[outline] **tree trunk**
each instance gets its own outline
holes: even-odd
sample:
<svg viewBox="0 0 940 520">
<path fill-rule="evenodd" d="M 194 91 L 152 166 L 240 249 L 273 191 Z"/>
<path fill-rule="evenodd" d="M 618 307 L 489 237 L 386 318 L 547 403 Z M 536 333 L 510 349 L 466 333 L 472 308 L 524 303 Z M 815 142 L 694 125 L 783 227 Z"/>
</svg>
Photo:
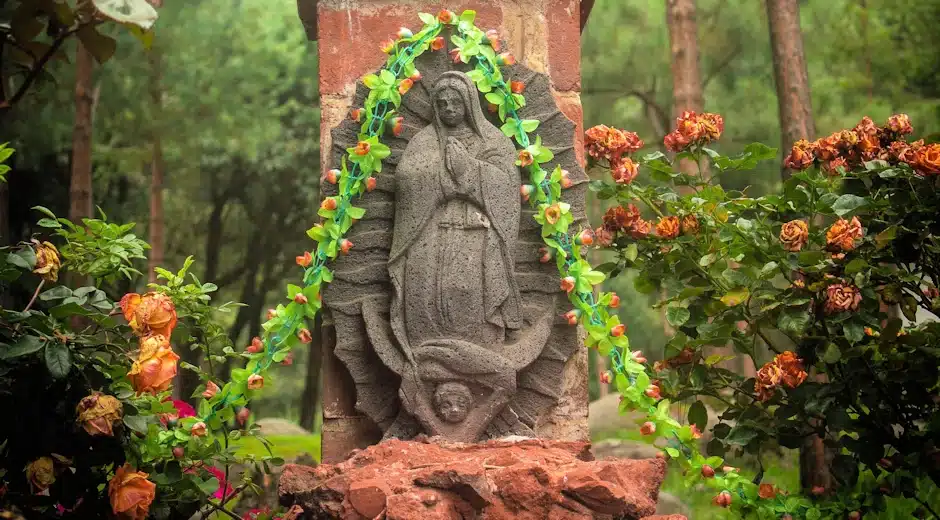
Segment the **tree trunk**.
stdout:
<svg viewBox="0 0 940 520">
<path fill-rule="evenodd" d="M 152 106 L 152 146 L 151 169 L 149 241 L 151 248 L 149 258 L 149 281 L 152 283 L 156 281 L 155 267 L 161 266 L 164 262 L 164 216 L 162 195 L 165 171 L 165 165 L 162 152 L 160 116 L 162 110 L 161 69 L 161 57 L 158 50 L 154 47 L 149 54 L 151 69 L 150 91 Z"/>
<path fill-rule="evenodd" d="M 696 6 L 695 0 L 666 0 L 666 20 L 669 35 L 673 89 L 673 102 L 672 113 L 674 118 L 678 118 L 685 111 L 703 112 L 704 106 L 701 76 L 699 66 L 697 35 Z M 699 167 L 694 161 L 685 159 L 679 162 L 680 169 L 687 174 L 693 175 L 699 173 Z M 704 176 L 706 172 L 704 166 L 701 170 Z"/>
<path fill-rule="evenodd" d="M 815 132 L 807 69 L 804 53 L 800 24 L 798 0 L 766 0 L 778 103 L 781 132 L 781 149 L 785 154 L 798 139 L 812 139 Z M 781 174 L 785 182 L 792 173 L 784 167 Z"/>
<path fill-rule="evenodd" d="M 93 55 L 85 48 L 81 42 L 77 42 L 76 73 L 74 97 L 75 109 L 75 118 L 73 130 L 71 175 L 69 192 L 70 200 L 69 219 L 77 224 L 81 224 L 81 219 L 93 216 L 92 180 L 92 117 L 93 99 L 92 77 L 94 62 Z"/>
</svg>

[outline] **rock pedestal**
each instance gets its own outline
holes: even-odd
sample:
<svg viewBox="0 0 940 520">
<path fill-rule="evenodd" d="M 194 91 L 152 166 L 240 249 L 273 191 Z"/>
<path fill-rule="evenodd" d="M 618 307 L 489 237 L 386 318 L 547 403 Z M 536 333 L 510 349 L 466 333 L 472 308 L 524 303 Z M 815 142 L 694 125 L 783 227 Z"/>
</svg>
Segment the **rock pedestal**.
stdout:
<svg viewBox="0 0 940 520">
<path fill-rule="evenodd" d="M 474 444 L 453 443 L 437 439 L 420 438 L 412 441 L 389 440 L 356 452 L 344 462 L 314 467 L 288 465 L 281 476 L 279 494 L 283 505 L 301 505 L 306 518 L 356 520 L 380 518 L 390 520 L 478 519 L 555 520 L 620 519 L 631 520 L 686 520 L 681 515 L 654 516 L 661 483 L 665 475 L 666 463 L 663 459 L 594 461 L 588 443 L 529 439 L 497 440 Z"/>
</svg>

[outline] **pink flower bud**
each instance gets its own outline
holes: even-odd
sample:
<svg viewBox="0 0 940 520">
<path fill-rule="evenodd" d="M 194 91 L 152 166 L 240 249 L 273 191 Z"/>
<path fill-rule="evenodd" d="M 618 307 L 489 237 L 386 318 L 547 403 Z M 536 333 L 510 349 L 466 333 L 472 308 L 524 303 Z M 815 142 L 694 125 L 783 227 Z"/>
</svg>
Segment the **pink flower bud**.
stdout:
<svg viewBox="0 0 940 520">
<path fill-rule="evenodd" d="M 410 78 L 407 78 L 400 81 L 398 88 L 398 92 L 402 95 L 406 94 L 410 90 L 414 83 Z"/>
<path fill-rule="evenodd" d="M 330 211 L 337 209 L 337 203 L 334 197 L 327 197 L 322 201 L 321 206 L 322 209 Z"/>
<path fill-rule="evenodd" d="M 621 302 L 620 298 L 617 294 L 613 293 L 611 297 L 609 304 L 609 307 L 614 308 L 618 308 Z"/>
<path fill-rule="evenodd" d="M 178 459 L 182 459 L 184 457 L 185 453 L 185 449 L 181 446 L 177 446 L 172 449 L 172 451 L 174 458 Z"/>
<path fill-rule="evenodd" d="M 634 351 L 630 354 L 636 362 L 642 364 L 648 363 L 647 362 L 647 358 L 643 355 L 642 351 Z"/>
<path fill-rule="evenodd" d="M 601 384 L 610 384 L 611 382 L 611 372 L 609 371 L 605 371 L 600 374 L 599 379 L 599 380 Z"/>
<path fill-rule="evenodd" d="M 575 278 L 570 276 L 565 276 L 561 281 L 560 285 L 562 290 L 569 294 L 575 288 L 576 280 Z"/>
<path fill-rule="evenodd" d="M 374 177 L 369 177 L 366 181 L 366 190 L 369 192 L 373 191 L 376 188 L 377 184 L 377 179 Z"/>
<path fill-rule="evenodd" d="M 552 252 L 549 248 L 545 247 L 539 247 L 539 261 L 542 263 L 547 263 L 551 261 L 552 256 Z"/>
<path fill-rule="evenodd" d="M 206 399 L 210 399 L 216 395 L 220 389 L 217 384 L 210 380 L 206 385 L 206 390 L 202 392 L 202 396 Z"/>
<path fill-rule="evenodd" d="M 494 29 L 489 29 L 491 30 L 486 31 L 485 35 L 491 46 L 495 52 L 499 52 L 501 45 L 498 32 Z"/>
<path fill-rule="evenodd" d="M 579 309 L 572 309 L 563 315 L 569 325 L 574 326 L 578 324 L 578 320 L 581 313 Z"/>
<path fill-rule="evenodd" d="M 305 268 L 309 266 L 312 262 L 312 256 L 310 252 L 304 252 L 304 254 L 299 256 L 295 256 L 295 262 L 300 266 Z"/>
<path fill-rule="evenodd" d="M 297 293 L 294 297 L 293 300 L 294 302 L 299 304 L 304 305 L 308 303 L 308 300 L 306 296 L 301 293 Z"/>
<path fill-rule="evenodd" d="M 341 174 L 340 170 L 335 169 L 331 169 L 324 175 L 324 179 L 331 184 L 336 184 Z"/>
<path fill-rule="evenodd" d="M 394 40 L 389 39 L 389 40 L 384 41 L 381 48 L 382 52 L 386 54 L 390 54 L 394 49 L 396 44 Z"/>
<path fill-rule="evenodd" d="M 462 62 L 459 49 L 455 48 L 448 52 L 451 56 L 453 63 L 458 64 Z"/>
<path fill-rule="evenodd" d="M 510 81 L 510 88 L 511 92 L 516 94 L 520 94 L 524 91 L 526 86 L 524 82 L 518 81 Z"/>
<path fill-rule="evenodd" d="M 287 357 L 284 358 L 281 363 L 284 366 L 291 366 L 293 363 L 293 355 L 292 353 L 288 353 Z"/>
<path fill-rule="evenodd" d="M 253 353 L 258 353 L 264 351 L 264 346 L 263 342 L 260 337 L 255 336 L 252 340 L 250 344 L 246 347 L 245 352 L 255 354 Z"/>
<path fill-rule="evenodd" d="M 701 473 L 704 478 L 713 478 L 715 475 L 715 470 L 710 466 L 706 464 L 702 466 Z"/>
<path fill-rule="evenodd" d="M 396 34 L 397 37 L 402 39 L 411 38 L 413 37 L 413 32 L 409 29 L 405 27 L 401 27 Z"/>
<path fill-rule="evenodd" d="M 579 245 L 583 245 L 588 246 L 592 245 L 594 241 L 594 237 L 592 229 L 584 229 L 577 235 L 576 241 Z"/>
<path fill-rule="evenodd" d="M 641 426 L 640 430 L 641 434 L 646 436 L 653 435 L 656 431 L 656 427 L 653 422 L 647 421 Z"/>
<path fill-rule="evenodd" d="M 276 309 L 270 308 L 269 308 L 266 315 L 267 319 L 267 320 L 271 320 L 277 317 L 277 313 Z"/>
<path fill-rule="evenodd" d="M 418 70 L 414 70 L 416 71 L 410 76 L 409 77 L 413 82 L 417 82 L 418 81 L 422 78 L 422 74 Z"/>
<path fill-rule="evenodd" d="M 565 189 L 570 188 L 573 184 L 570 178 L 568 170 L 562 170 L 561 173 L 560 183 L 562 188 Z"/>
<path fill-rule="evenodd" d="M 191 428 L 190 432 L 192 436 L 198 437 L 202 437 L 206 435 L 207 431 L 207 425 L 203 422 L 196 422 Z"/>
<path fill-rule="evenodd" d="M 732 495 L 727 491 L 723 491 L 717 495 L 713 499 L 713 504 L 724 508 L 728 508 L 732 503 Z"/>
<path fill-rule="evenodd" d="M 357 122 L 361 122 L 365 113 L 362 108 L 357 108 L 350 111 L 350 117 L 353 121 Z"/>
<path fill-rule="evenodd" d="M 347 239 L 340 239 L 339 245 L 341 253 L 345 255 L 349 253 L 350 249 L 353 247 L 353 243 Z"/>
<path fill-rule="evenodd" d="M 264 379 L 261 375 L 257 374 L 253 374 L 248 377 L 247 383 L 247 388 L 250 390 L 254 390 L 261 389 L 264 384 Z"/>
<path fill-rule="evenodd" d="M 511 54 L 507 53 L 502 53 L 497 56 L 497 63 L 500 65 L 512 65 L 516 63 L 515 58 Z"/>
<path fill-rule="evenodd" d="M 305 328 L 301 328 L 297 334 L 299 341 L 304 344 L 309 344 L 312 340 L 312 335 L 309 330 Z"/>
<path fill-rule="evenodd" d="M 625 333 L 626 327 L 623 323 L 612 326 L 610 332 L 611 336 L 616 337 L 622 336 Z"/>
<path fill-rule="evenodd" d="M 239 425 L 245 425 L 248 420 L 250 416 L 251 412 L 247 407 L 241 407 L 236 414 L 236 420 Z"/>
<path fill-rule="evenodd" d="M 661 399 L 661 390 L 659 386 L 652 384 L 646 388 L 644 393 L 649 397 L 655 399 Z"/>
<path fill-rule="evenodd" d="M 430 48 L 434 51 L 442 50 L 445 46 L 445 40 L 442 36 L 438 36 L 431 41 Z"/>
<path fill-rule="evenodd" d="M 520 187 L 520 193 L 523 201 L 528 202 L 532 193 L 534 192 L 535 188 L 533 185 L 525 184 Z"/>
<path fill-rule="evenodd" d="M 702 433 L 700 429 L 695 424 L 691 424 L 690 427 L 691 432 L 693 439 L 699 439 L 702 437 Z"/>
</svg>

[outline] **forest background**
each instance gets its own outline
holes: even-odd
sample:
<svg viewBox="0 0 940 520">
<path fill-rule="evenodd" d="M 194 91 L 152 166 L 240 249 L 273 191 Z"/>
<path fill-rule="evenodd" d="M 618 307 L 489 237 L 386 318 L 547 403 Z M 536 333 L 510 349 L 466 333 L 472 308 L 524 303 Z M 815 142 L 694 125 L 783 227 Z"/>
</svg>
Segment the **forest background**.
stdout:
<svg viewBox="0 0 940 520">
<path fill-rule="evenodd" d="M 246 304 L 227 316 L 230 337 L 242 346 L 259 332 L 264 313 L 282 297 L 282 288 L 297 273 L 293 258 L 311 245 L 304 232 L 315 219 L 320 181 L 316 42 L 308 42 L 293 1 L 249 0 L 165 1 L 154 40 L 149 52 L 124 31 L 113 30 L 117 51 L 101 68 L 69 42 L 62 59 L 53 62 L 34 90 L 0 121 L 0 140 L 15 148 L 7 184 L 0 184 L 0 242 L 13 244 L 43 230 L 32 226 L 39 216 L 29 208 L 41 204 L 62 215 L 83 215 L 96 205 L 113 222 L 138 222 L 136 232 L 153 244 L 151 264 L 178 270 L 188 254 L 196 255 L 196 276 L 219 285 L 219 301 L 236 300 Z M 915 123 L 915 137 L 940 132 L 940 39 L 936 31 L 940 0 L 806 0 L 798 2 L 816 136 L 854 125 L 865 114 L 880 122 L 897 111 L 907 113 Z M 582 36 L 582 97 L 586 127 L 601 123 L 636 131 L 651 147 L 660 142 L 673 123 L 674 88 L 666 3 L 662 0 L 597 0 Z M 758 0 L 698 0 L 696 38 L 704 110 L 723 114 L 726 124 L 719 150 L 728 155 L 755 141 L 780 146 L 781 132 L 766 6 Z M 292 366 L 279 367 L 273 383 L 251 407 L 257 418 L 282 417 L 315 429 L 319 348 L 316 340 L 307 351 L 297 351 Z M 622 296 L 621 319 L 627 324 L 633 348 L 659 360 L 667 331 L 661 317 L 623 276 L 609 283 Z M 725 187 L 759 195 L 779 188 L 781 169 L 768 161 L 761 170 L 721 180 Z M 73 182 L 91 159 L 90 193 Z M 5 299 L 29 299 L 26 288 L 5 287 Z M 118 284 L 107 288 L 112 297 L 144 288 Z M 599 222 L 604 203 L 591 201 L 592 222 Z M 188 398 L 193 382 L 181 381 L 182 395 Z M 603 392 L 592 376 L 592 398 Z M 180 348 L 184 360 L 196 364 L 192 353 Z"/>
</svg>

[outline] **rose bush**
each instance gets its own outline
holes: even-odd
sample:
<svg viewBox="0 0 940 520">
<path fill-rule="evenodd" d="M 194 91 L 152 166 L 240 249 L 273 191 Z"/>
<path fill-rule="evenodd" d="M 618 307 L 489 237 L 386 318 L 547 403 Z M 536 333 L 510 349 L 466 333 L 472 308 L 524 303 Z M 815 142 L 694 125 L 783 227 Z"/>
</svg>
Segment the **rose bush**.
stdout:
<svg viewBox="0 0 940 520">
<path fill-rule="evenodd" d="M 595 235 L 616 259 L 597 268 L 613 276 L 632 271 L 638 293 L 662 295 L 658 304 L 675 332 L 665 346 L 666 359 L 644 368 L 642 354 L 617 347 L 609 350 L 623 407 L 649 411 L 641 430 L 684 470 L 688 484 L 703 484 L 715 490 L 714 503 L 749 518 L 847 518 L 884 510 L 889 501 L 908 499 L 918 502 L 918 518 L 937 517 L 937 507 L 928 503 L 940 480 L 940 323 L 934 321 L 940 309 L 937 286 L 940 281 L 940 144 L 905 140 L 913 130 L 908 117 L 898 114 L 879 127 L 870 119 L 816 141 L 796 142 L 783 163 L 795 171 L 780 192 L 758 197 L 723 188 L 716 180 L 729 171 L 754 169 L 758 162 L 776 157 L 775 150 L 757 143 L 730 157 L 708 147 L 720 137 L 724 123 L 720 115 L 684 113 L 663 144 L 675 157 L 656 152 L 631 160 L 640 166 L 638 175 L 622 176 L 620 165 L 629 157 L 606 152 L 600 135 L 630 134 L 602 126 L 586 131 L 587 152 L 595 165 L 610 170 L 610 181 L 593 181 L 592 188 L 600 198 L 613 201 Z M 829 487 L 817 487 L 810 498 L 761 480 L 763 472 L 745 477 L 724 458 L 747 454 L 759 460 L 768 451 L 799 448 L 814 435 L 822 439 L 832 453 L 824 465 L 833 478 Z M 723 362 L 741 355 L 759 368 L 754 378 L 723 368 Z M 712 179 L 688 174 L 673 165 L 680 159 L 708 167 Z M 671 401 L 688 403 L 688 416 L 679 421 L 669 413 Z M 710 425 L 706 405 L 716 408 L 719 422 Z M 704 448 L 695 438 L 706 428 L 711 434 Z"/>
<path fill-rule="evenodd" d="M 237 476 L 230 469 L 236 465 L 267 473 L 282 460 L 272 456 L 237 456 L 232 442 L 244 436 L 260 436 L 257 426 L 252 424 L 244 395 L 235 399 L 230 384 L 218 380 L 214 368 L 223 363 L 264 355 L 264 344 L 257 338 L 242 352 L 237 352 L 217 320 L 232 304 L 212 305 L 213 284 L 201 282 L 188 272 L 192 258 L 176 273 L 158 268 L 160 284 L 149 284 L 149 292 L 111 297 L 112 280 L 137 276 L 132 261 L 143 258 L 147 245 L 131 234 L 133 225 L 116 225 L 101 219 L 85 219 L 82 228 L 39 207 L 46 216 L 38 223 L 56 236 L 47 240 L 34 240 L 0 251 L 0 277 L 4 284 L 18 284 L 34 294 L 18 308 L 0 308 L 0 408 L 4 415 L 0 446 L 0 511 L 32 518 L 114 518 L 130 520 L 188 518 L 195 513 L 230 509 L 234 499 L 247 490 L 258 491 L 249 471 Z M 196 371 L 203 383 L 192 396 L 201 398 L 200 410 L 170 397 L 173 380 L 181 369 Z M 203 349 L 205 366 L 180 365 L 176 348 Z M 72 287 L 62 284 L 62 271 L 72 274 L 69 279 L 91 279 L 95 285 Z M 244 374 L 246 387 L 254 391 L 263 387 L 264 376 Z M 208 401 L 219 401 L 225 386 L 231 399 L 210 414 Z M 290 518 L 268 511 L 255 514 L 257 518 Z"/>
</svg>

